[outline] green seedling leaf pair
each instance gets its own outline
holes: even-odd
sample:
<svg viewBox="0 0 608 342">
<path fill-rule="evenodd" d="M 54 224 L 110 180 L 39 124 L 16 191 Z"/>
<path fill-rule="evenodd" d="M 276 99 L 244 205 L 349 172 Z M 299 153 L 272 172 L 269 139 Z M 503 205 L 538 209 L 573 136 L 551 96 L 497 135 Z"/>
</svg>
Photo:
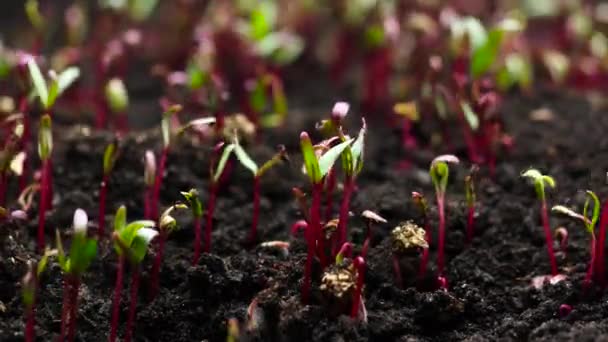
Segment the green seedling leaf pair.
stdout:
<svg viewBox="0 0 608 342">
<path fill-rule="evenodd" d="M 53 71 L 49 72 L 50 76 L 50 81 L 45 80 L 34 58 L 30 58 L 27 63 L 28 68 L 33 85 L 34 85 L 35 95 L 39 97 L 42 106 L 44 110 L 50 110 L 56 102 L 57 98 L 79 78 L 80 74 L 80 69 L 77 67 L 69 67 L 58 75 Z"/>
<path fill-rule="evenodd" d="M 235 138 L 233 143 L 234 147 L 234 152 L 237 158 L 244 167 L 251 171 L 254 177 L 260 177 L 271 168 L 281 162 L 287 159 L 286 151 L 284 146 L 279 146 L 279 150 L 271 159 L 267 161 L 260 167 L 253 160 L 239 143 L 239 142 L 235 134 Z"/>
<path fill-rule="evenodd" d="M 38 135 L 38 151 L 39 155 L 42 160 L 47 160 L 50 156 L 52 152 L 53 145 L 52 128 L 52 122 L 50 117 L 47 113 L 41 117 L 40 121 L 40 125 Z"/>
<path fill-rule="evenodd" d="M 74 233 L 72 239 L 69 256 L 65 255 L 59 231 L 56 231 L 57 255 L 59 264 L 64 273 L 76 276 L 78 277 L 83 274 L 97 255 L 97 243 L 96 239 L 90 238 L 87 235 L 88 218 L 86 212 L 81 209 L 77 209 L 74 214 L 73 221 L 73 229 Z"/>
<path fill-rule="evenodd" d="M 57 255 L 57 250 L 53 249 L 46 248 L 41 258 L 35 266 L 32 261 L 28 261 L 28 271 L 22 280 L 22 299 L 23 303 L 26 308 L 30 308 L 34 305 L 38 280 L 42 274 L 46 269 L 50 257 Z"/>
<path fill-rule="evenodd" d="M 161 215 L 159 222 L 159 229 L 166 233 L 170 233 L 178 227 L 176 219 L 170 214 L 177 209 L 186 209 L 189 207 L 184 204 L 178 203 L 166 209 Z"/>
<path fill-rule="evenodd" d="M 304 161 L 306 173 L 313 184 L 319 184 L 329 171 L 335 162 L 343 152 L 353 141 L 353 139 L 348 139 L 332 147 L 319 157 L 318 157 L 312 144 L 310 138 L 306 132 L 302 132 L 300 136 L 300 143 Z"/>
<path fill-rule="evenodd" d="M 435 158 L 432 162 L 430 168 L 430 175 L 435 188 L 436 193 L 441 196 L 445 194 L 448 182 L 449 174 L 449 164 L 459 164 L 459 160 L 456 156 L 452 155 L 442 155 Z"/>
<path fill-rule="evenodd" d="M 150 220 L 140 220 L 127 223 L 126 218 L 126 208 L 123 204 L 117 211 L 114 223 L 114 247 L 118 255 L 126 255 L 133 264 L 140 264 L 147 252 L 150 242 L 158 235 L 158 231 L 151 228 L 155 226 L 155 222 Z"/>
<path fill-rule="evenodd" d="M 550 176 L 544 175 L 539 171 L 535 169 L 529 169 L 522 174 L 522 178 L 523 177 L 530 179 L 533 183 L 538 197 L 541 201 L 545 201 L 545 185 L 555 189 L 556 184 L 554 179 Z"/>
<path fill-rule="evenodd" d="M 161 123 L 161 130 L 163 142 L 163 146 L 165 149 L 169 147 L 171 140 L 171 117 L 176 114 L 182 110 L 182 105 L 172 105 L 163 113 Z"/>
<path fill-rule="evenodd" d="M 342 166 L 345 173 L 349 177 L 357 176 L 361 171 L 363 167 L 364 153 L 364 149 L 365 137 L 367 129 L 365 120 L 363 120 L 362 126 L 357 137 L 351 145 L 346 145 L 342 154 L 341 153 Z M 342 138 L 345 143 L 347 141 L 345 137 Z"/>
<path fill-rule="evenodd" d="M 184 197 L 194 216 L 199 218 L 203 216 L 203 207 L 201 201 L 200 202 L 198 191 L 195 189 L 191 189 L 190 191 L 186 192 L 181 192 L 181 195 Z"/>
<path fill-rule="evenodd" d="M 106 100 L 109 105 L 111 110 L 115 113 L 121 113 L 127 110 L 129 104 L 129 100 L 128 93 L 126 87 L 124 83 L 121 79 L 117 78 L 113 78 L 106 83 L 105 92 Z"/>
<path fill-rule="evenodd" d="M 584 225 L 588 233 L 593 235 L 595 232 L 595 227 L 599 219 L 600 213 L 600 202 L 598 197 L 593 191 L 587 190 L 586 193 L 587 197 L 583 209 L 583 213 L 581 214 L 565 206 L 561 205 L 557 205 L 551 208 L 553 212 L 568 216 L 569 217 L 581 221 Z M 593 203 L 593 211 L 589 213 L 589 208 L 591 203 Z"/>
</svg>

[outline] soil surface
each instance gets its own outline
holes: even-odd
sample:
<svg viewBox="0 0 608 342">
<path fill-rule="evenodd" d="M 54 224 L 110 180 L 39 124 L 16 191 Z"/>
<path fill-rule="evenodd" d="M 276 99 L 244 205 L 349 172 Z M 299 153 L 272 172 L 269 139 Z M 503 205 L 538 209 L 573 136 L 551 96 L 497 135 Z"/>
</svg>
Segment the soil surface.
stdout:
<svg viewBox="0 0 608 342">
<path fill-rule="evenodd" d="M 471 246 L 464 244 L 466 214 L 463 180 L 470 166 L 467 162 L 452 168 L 447 196 L 447 274 L 450 290 L 419 291 L 414 287 L 399 288 L 393 279 L 390 231 L 400 222 L 410 219 L 423 223 L 409 196 L 413 190 L 425 193 L 431 205 L 431 224 L 435 238 L 437 217 L 428 170 L 431 159 L 439 152 L 422 148 L 408 152 L 401 146 L 399 129 L 390 130 L 379 120 L 370 120 L 364 169 L 351 208 L 353 214 L 347 231 L 359 251 L 366 227 L 359 214 L 368 208 L 388 219 L 389 223 L 375 226 L 367 263 L 364 296 L 369 322 L 355 321 L 327 306 L 319 290 L 320 272 L 316 267 L 311 305 L 300 305 L 300 292 L 306 247 L 302 236 L 290 236 L 290 225 L 302 216 L 290 193 L 293 186 L 308 187 L 299 165 L 298 138 L 300 130 L 314 131 L 314 122 L 332 106 L 332 98 L 315 98 L 309 102 L 321 104 L 316 108 L 306 107 L 306 97 L 291 101 L 302 122 L 292 122 L 279 130 L 263 132 L 260 142 L 247 146 L 255 160 L 262 161 L 271 156 L 276 145 L 285 144 L 291 153 L 291 163 L 274 169 L 263 178 L 260 225 L 261 240 L 283 240 L 291 243 L 287 257 L 276 250 L 246 246 L 252 211 L 252 175 L 235 163 L 220 192 L 214 220 L 212 254 L 204 254 L 196 266 L 190 264 L 193 238 L 192 219 L 188 211 L 177 216 L 181 228 L 169 237 L 162 268 L 160 294 L 152 303 L 147 300 L 149 272 L 154 251 L 145 261 L 134 336 L 136 341 L 225 341 L 227 319 L 238 318 L 244 341 L 436 341 L 532 340 L 543 341 L 608 340 L 608 296 L 595 289 L 584 291 L 581 284 L 589 261 L 589 237 L 581 225 L 552 216 L 552 228 L 564 225 L 570 233 L 567 251 L 560 251 L 555 242 L 560 270 L 568 279 L 536 290 L 530 284 L 532 278 L 550 271 L 537 200 L 532 186 L 520 177 L 520 172 L 531 165 L 555 177 L 558 188 L 548 191 L 549 206 L 559 203 L 581 208 L 585 189 L 594 189 L 604 199 L 606 162 L 608 118 L 603 110 L 594 110 L 585 100 L 562 93 L 539 92 L 531 96 L 509 96 L 502 109 L 508 130 L 514 136 L 514 149 L 500 158 L 494 180 L 484 176 L 480 181 L 476 222 L 476 236 Z M 54 227 L 67 232 L 75 208 L 86 209 L 94 232 L 103 148 L 112 137 L 80 127 L 56 127 L 54 161 L 54 210 L 49 213 L 47 239 L 51 243 Z M 19 285 L 28 259 L 35 256 L 36 210 L 34 205 L 27 221 L 0 224 L 0 341 L 22 341 L 24 324 Z M 115 279 L 116 255 L 107 242 L 83 280 L 80 291 L 77 341 L 105 341 L 109 332 L 111 296 Z M 127 205 L 129 221 L 142 218 L 143 174 L 142 157 L 146 148 L 160 149 L 160 137 L 156 130 L 128 135 L 110 181 L 107 216 L 109 225 L 118 205 Z M 179 192 L 196 186 L 206 202 L 209 148 L 180 140 L 170 153 L 162 190 L 163 207 L 180 199 Z M 62 296 L 62 275 L 55 263 L 41 280 L 36 331 L 39 341 L 52 341 L 59 333 Z M 255 298 L 257 302 L 258 327 L 247 332 L 247 308 Z M 530 111 L 541 108 L 552 109 L 552 121 L 531 121 Z M 129 299 L 127 271 L 122 301 L 121 322 L 124 327 Z M 571 304 L 573 312 L 563 317 L 558 313 L 561 304 Z M 454 131 L 456 155 L 464 156 L 465 150 Z M 431 271 L 435 268 L 436 241 L 431 244 Z M 401 168 L 403 159 L 411 161 L 411 168 Z M 353 132 L 358 125 L 357 112 L 352 119 Z M 407 284 L 416 274 L 404 274 Z M 334 202 L 336 213 L 340 197 L 338 192 Z M 421 140 L 429 139 L 421 129 Z"/>
</svg>

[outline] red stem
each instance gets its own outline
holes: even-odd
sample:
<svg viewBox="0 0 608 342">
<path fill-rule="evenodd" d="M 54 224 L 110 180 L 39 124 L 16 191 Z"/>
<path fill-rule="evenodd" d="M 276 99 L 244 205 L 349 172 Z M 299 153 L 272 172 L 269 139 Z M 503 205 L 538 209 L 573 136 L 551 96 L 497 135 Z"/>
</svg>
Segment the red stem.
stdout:
<svg viewBox="0 0 608 342">
<path fill-rule="evenodd" d="M 553 242 L 549 220 L 547 210 L 546 201 L 542 199 L 541 206 L 541 217 L 546 239 L 547 251 L 548 252 L 551 265 L 552 276 L 556 276 L 558 274 L 558 270 L 556 261 L 553 249 Z"/>
<path fill-rule="evenodd" d="M 217 193 L 217 184 L 212 182 L 210 186 L 209 194 L 209 198 L 208 209 L 206 215 L 205 239 L 204 253 L 209 253 L 211 249 L 211 236 L 213 225 L 213 216 L 214 212 Z"/>
<path fill-rule="evenodd" d="M 309 217 L 310 217 L 310 221 L 305 231 L 307 243 L 307 257 L 305 265 L 303 286 L 302 287 L 302 301 L 304 305 L 308 304 L 310 293 L 311 284 L 312 262 L 315 252 L 316 243 L 319 236 L 320 225 L 319 222 L 319 213 L 321 198 L 322 182 L 313 185 L 312 192 L 313 196 Z"/>
<path fill-rule="evenodd" d="M 139 285 L 140 275 L 140 269 L 139 265 L 133 267 L 131 283 L 130 294 L 130 304 L 127 323 L 126 328 L 124 340 L 126 342 L 130 342 L 132 337 L 132 332 L 136 316 L 137 297 Z"/>
<path fill-rule="evenodd" d="M 596 241 L 595 234 L 593 233 L 591 234 L 590 255 L 590 261 L 589 266 L 584 282 L 584 284 L 591 284 L 592 277 L 594 272 L 594 268 L 596 251 Z"/>
<path fill-rule="evenodd" d="M 344 182 L 344 187 L 342 200 L 340 208 L 339 216 L 338 231 L 338 246 L 341 246 L 346 240 L 347 234 L 346 232 L 348 223 L 349 213 L 350 200 L 353 192 L 355 183 L 353 177 L 349 175 L 347 175 Z"/>
<path fill-rule="evenodd" d="M 61 317 L 60 334 L 59 341 L 65 341 L 65 337 L 66 331 L 69 325 L 69 318 L 68 316 L 70 312 L 71 296 L 71 285 L 70 279 L 68 275 L 64 275 L 63 280 L 63 293 L 62 310 Z"/>
<path fill-rule="evenodd" d="M 311 220 L 311 227 L 315 235 L 317 249 L 317 253 L 320 261 L 321 267 L 324 268 L 327 264 L 327 260 L 325 246 L 325 238 L 324 233 L 321 226 L 321 206 L 322 200 L 323 182 L 318 182 L 320 183 L 313 186 L 313 196 L 310 210 L 311 210 L 310 216 Z"/>
<path fill-rule="evenodd" d="M 604 252 L 606 237 L 606 228 L 608 224 L 608 199 L 603 205 L 600 223 L 598 243 L 596 244 L 595 265 L 595 278 L 597 282 L 604 288 L 606 284 L 605 278 L 604 257 Z"/>
<path fill-rule="evenodd" d="M 445 197 L 441 194 L 437 194 L 437 200 L 439 219 L 439 228 L 438 257 L 438 273 L 441 278 L 444 274 L 444 256 L 445 234 L 445 218 L 444 205 Z"/>
<path fill-rule="evenodd" d="M 151 272 L 151 283 L 150 300 L 152 300 L 157 296 L 159 288 L 159 279 L 160 269 L 162 264 L 162 260 L 164 252 L 165 244 L 167 236 L 167 233 L 161 230 L 158 239 L 158 249 L 155 257 L 153 266 Z"/>
<path fill-rule="evenodd" d="M 160 194 L 160 191 L 162 183 L 164 171 L 165 166 L 168 152 L 168 147 L 164 147 L 161 153 L 161 157 L 154 184 L 153 191 L 153 195 L 151 203 L 151 211 L 152 219 L 156 220 L 158 217 L 158 206 Z"/>
<path fill-rule="evenodd" d="M 5 207 L 6 198 L 7 184 L 7 173 L 5 172 L 1 172 L 0 175 L 0 206 Z"/>
<path fill-rule="evenodd" d="M 468 207 L 467 226 L 467 244 L 471 244 L 474 234 L 474 221 L 475 207 L 476 206 L 472 205 Z"/>
<path fill-rule="evenodd" d="M 197 264 L 200 257 L 201 243 L 201 218 L 200 216 L 196 216 L 195 218 L 194 216 L 194 229 L 195 233 L 194 250 L 193 256 L 192 263 L 193 266 Z"/>
<path fill-rule="evenodd" d="M 28 308 L 26 312 L 26 319 L 25 338 L 25 342 L 34 342 L 35 340 L 35 300 L 31 307 Z"/>
<path fill-rule="evenodd" d="M 71 284 L 70 307 L 70 311 L 69 315 L 70 317 L 68 325 L 68 341 L 70 342 L 74 340 L 75 332 L 77 322 L 78 292 L 79 292 L 80 280 L 77 276 L 70 276 L 71 280 L 70 279 Z"/>
<path fill-rule="evenodd" d="M 359 256 L 359 257 L 355 258 L 353 262 L 355 267 L 357 270 L 357 281 L 352 301 L 353 303 L 351 311 L 351 318 L 355 318 L 358 316 L 359 308 L 361 304 L 361 298 L 365 277 L 365 262 L 363 258 Z"/>
<path fill-rule="evenodd" d="M 398 287 L 402 289 L 403 285 L 400 267 L 399 257 L 397 254 L 393 253 L 392 260 L 393 258 L 393 268 L 395 277 L 395 281 Z M 424 264 L 425 266 L 424 271 L 426 271 L 426 263 Z M 421 267 L 422 269 L 422 264 Z"/>
<path fill-rule="evenodd" d="M 99 204 L 98 221 L 98 240 L 100 241 L 104 238 L 105 232 L 105 222 L 106 202 L 107 188 L 109 180 L 108 174 L 104 174 L 100 186 Z"/>
<path fill-rule="evenodd" d="M 119 316 L 120 308 L 121 294 L 123 285 L 124 263 L 125 259 L 123 255 L 119 255 L 117 266 L 117 270 L 115 287 L 114 291 L 112 312 L 111 325 L 111 329 L 110 336 L 108 342 L 114 342 L 116 341 Z"/>
<path fill-rule="evenodd" d="M 25 93 L 21 97 L 19 105 L 19 110 L 24 116 L 23 122 L 24 128 L 20 143 L 20 149 L 25 153 L 25 157 L 23 163 L 23 168 L 22 173 L 19 177 L 19 194 L 23 191 L 27 185 L 28 181 L 27 178 L 29 174 L 28 170 L 29 160 L 28 156 L 29 156 L 30 126 L 31 126 L 27 99 L 29 94 Z"/>
<path fill-rule="evenodd" d="M 336 173 L 334 168 L 331 168 L 328 173 L 327 177 L 326 186 L 326 205 L 325 220 L 327 221 L 331 220 L 332 216 L 332 210 L 333 194 L 336 184 Z"/>
<path fill-rule="evenodd" d="M 49 157 L 47 161 L 48 165 L 42 170 L 46 173 L 47 191 L 45 199 L 46 197 L 47 206 L 47 210 L 52 210 L 53 208 L 52 197 L 53 199 L 53 175 L 52 171 L 53 167 L 53 163 L 51 159 Z"/>
<path fill-rule="evenodd" d="M 425 278 L 429 259 L 429 248 L 425 248 L 422 253 L 418 276 L 419 282 L 421 282 Z M 425 214 L 424 220 L 425 238 L 426 241 L 429 245 L 431 240 L 431 235 L 429 219 L 427 214 Z"/>
<path fill-rule="evenodd" d="M 49 173 L 46 171 L 49 166 L 49 159 L 42 160 L 41 184 L 40 189 L 39 213 L 38 232 L 37 238 L 38 244 L 38 249 L 41 254 L 44 249 L 45 243 L 44 239 L 45 231 L 45 216 L 47 209 L 47 205 L 48 203 L 47 198 L 49 189 L 48 184 L 49 183 L 48 176 Z"/>
<path fill-rule="evenodd" d="M 257 230 L 259 218 L 260 193 L 260 180 L 258 176 L 254 176 L 253 195 L 253 213 L 251 230 L 249 239 L 251 244 L 254 244 L 257 240 Z"/>
<path fill-rule="evenodd" d="M 144 218 L 147 219 L 152 219 L 151 210 L 151 201 L 152 189 L 150 186 L 146 186 L 145 190 L 144 191 Z"/>
</svg>

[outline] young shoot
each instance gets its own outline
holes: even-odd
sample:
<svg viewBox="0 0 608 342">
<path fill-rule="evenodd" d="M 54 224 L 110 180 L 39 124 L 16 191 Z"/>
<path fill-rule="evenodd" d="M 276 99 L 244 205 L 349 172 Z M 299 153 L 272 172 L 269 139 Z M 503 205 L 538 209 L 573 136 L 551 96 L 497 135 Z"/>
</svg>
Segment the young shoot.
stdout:
<svg viewBox="0 0 608 342">
<path fill-rule="evenodd" d="M 267 161 L 260 167 L 255 163 L 242 147 L 239 143 L 235 134 L 234 145 L 234 152 L 237 158 L 243 166 L 252 172 L 254 178 L 253 185 L 253 210 L 252 223 L 250 232 L 249 241 L 252 245 L 257 241 L 257 230 L 259 218 L 260 194 L 260 178 L 270 169 L 281 162 L 288 159 L 284 146 L 279 146 L 279 150 L 271 159 Z"/>
<path fill-rule="evenodd" d="M 157 167 L 156 158 L 154 152 L 150 150 L 146 150 L 144 157 L 144 182 L 145 186 L 144 195 L 144 219 L 152 219 L 152 200 L 153 194 L 156 175 L 156 171 Z"/>
<path fill-rule="evenodd" d="M 58 97 L 62 95 L 64 91 L 68 89 L 80 76 L 80 69 L 77 67 L 69 67 L 62 72 L 58 74 L 51 70 L 49 73 L 49 80 L 47 81 L 42 74 L 39 67 L 34 58 L 30 58 L 27 63 L 27 65 L 32 83 L 35 91 L 35 95 L 38 97 L 45 114 L 51 115 L 51 112 Z"/>
<path fill-rule="evenodd" d="M 117 131 L 121 134 L 125 134 L 128 130 L 128 121 L 127 112 L 129 105 L 129 101 L 128 92 L 124 83 L 120 78 L 113 78 L 106 83 L 105 92 L 106 101 L 111 111 L 116 117 L 116 124 L 115 124 Z M 101 114 L 101 118 L 105 117 L 105 114 Z"/>
<path fill-rule="evenodd" d="M 40 122 L 38 141 L 38 150 L 39 156 L 42 162 L 41 173 L 39 210 L 38 233 L 38 248 L 41 253 L 45 245 L 44 241 L 45 227 L 46 212 L 50 207 L 52 199 L 52 175 L 51 156 L 53 145 L 51 118 L 47 113 L 41 117 Z"/>
<path fill-rule="evenodd" d="M 175 209 L 185 209 L 188 207 L 183 204 L 175 204 L 164 211 L 160 217 L 158 226 L 159 230 L 158 247 L 151 272 L 151 286 L 150 297 L 151 299 L 155 298 L 158 292 L 159 284 L 159 277 L 163 254 L 166 240 L 170 233 L 178 228 L 177 221 L 171 214 Z"/>
<path fill-rule="evenodd" d="M 595 232 L 595 227 L 599 219 L 600 211 L 600 204 L 599 199 L 595 193 L 587 189 L 586 193 L 587 197 L 584 205 L 582 215 L 563 205 L 557 205 L 552 207 L 552 212 L 561 214 L 582 222 L 586 230 L 590 235 L 590 261 L 588 270 L 585 277 L 584 284 L 586 287 L 590 285 L 593 277 L 596 260 L 596 256 L 597 242 Z M 591 202 L 594 210 L 590 211 Z"/>
<path fill-rule="evenodd" d="M 117 144 L 116 142 L 112 142 L 106 146 L 103 157 L 103 173 L 102 180 L 100 184 L 99 197 L 98 228 L 98 240 L 101 241 L 105 236 L 105 224 L 106 202 L 107 193 L 108 185 L 110 179 L 110 175 L 114 167 L 117 157 L 118 157 Z"/>
<path fill-rule="evenodd" d="M 435 158 L 432 162 L 430 168 L 430 175 L 435 188 L 439 219 L 438 262 L 437 260 L 439 279 L 444 281 L 444 257 L 445 235 L 445 198 L 449 174 L 449 164 L 459 164 L 459 159 L 453 155 L 442 155 Z"/>
<path fill-rule="evenodd" d="M 137 300 L 137 293 L 139 285 L 140 265 L 147 253 L 151 242 L 158 234 L 158 230 L 152 229 L 155 225 L 155 222 L 150 220 L 140 220 L 127 223 L 126 216 L 127 214 L 125 206 L 121 206 L 117 211 L 114 221 L 114 231 L 112 236 L 114 243 L 114 248 L 118 256 L 118 260 L 116 282 L 114 291 L 110 334 L 109 341 L 116 342 L 121 295 L 122 291 L 125 260 L 129 261 L 132 268 L 131 299 L 124 341 L 130 341 L 131 337 L 133 324 L 135 319 L 135 312 Z"/>
<path fill-rule="evenodd" d="M 552 233 L 550 225 L 545 194 L 545 187 L 548 186 L 555 189 L 556 184 L 553 178 L 547 175 L 543 175 L 540 171 L 531 168 L 522 173 L 522 177 L 529 179 L 533 183 L 536 193 L 541 205 L 541 218 L 545 234 L 546 244 L 551 266 L 551 276 L 554 277 L 558 275 L 558 270 L 553 248 L 553 244 Z"/>
<path fill-rule="evenodd" d="M 474 226 L 475 212 L 476 194 L 474 180 L 476 174 L 479 168 L 475 165 L 471 169 L 470 173 L 465 178 L 465 194 L 468 211 L 467 217 L 466 240 L 467 244 L 471 244 L 474 234 Z"/>
<path fill-rule="evenodd" d="M 77 316 L 78 295 L 81 278 L 97 255 L 97 240 L 87 236 L 88 217 L 85 211 L 81 209 L 77 209 L 74 214 L 73 221 L 73 234 L 70 249 L 69 256 L 65 254 L 61 240 L 60 232 L 56 230 L 57 256 L 59 264 L 64 274 L 64 295 L 61 320 L 60 340 L 63 342 L 67 331 L 67 341 L 74 341 Z"/>
<path fill-rule="evenodd" d="M 55 250 L 51 250 L 47 248 L 39 261 L 34 265 L 33 261 L 28 261 L 28 270 L 22 281 L 22 299 L 25 309 L 25 318 L 26 320 L 24 337 L 26 342 L 35 342 L 35 310 L 40 279 L 41 274 L 45 271 L 50 256 L 56 255 L 57 251 Z"/>
<path fill-rule="evenodd" d="M 306 237 L 308 248 L 307 259 L 305 264 L 304 281 L 302 291 L 302 300 L 304 304 L 308 304 L 311 282 L 312 260 L 315 253 L 315 246 L 318 250 L 317 253 L 320 259 L 322 267 L 326 265 L 323 239 L 320 218 L 321 198 L 323 186 L 323 180 L 335 162 L 346 148 L 352 143 L 352 138 L 344 141 L 327 150 L 324 154 L 318 155 L 313 146 L 310 138 L 306 132 L 302 132 L 300 136 L 300 144 L 303 156 L 305 169 L 307 175 L 312 186 L 312 201 L 308 216 L 308 227 L 306 230 Z"/>
<path fill-rule="evenodd" d="M 200 201 L 198 192 L 196 189 L 192 189 L 187 192 L 181 192 L 181 194 L 189 205 L 187 206 L 191 209 L 194 220 L 194 228 L 195 236 L 193 252 L 192 264 L 193 266 L 197 264 L 200 256 L 202 235 L 201 222 L 203 215 L 203 207 Z"/>
</svg>

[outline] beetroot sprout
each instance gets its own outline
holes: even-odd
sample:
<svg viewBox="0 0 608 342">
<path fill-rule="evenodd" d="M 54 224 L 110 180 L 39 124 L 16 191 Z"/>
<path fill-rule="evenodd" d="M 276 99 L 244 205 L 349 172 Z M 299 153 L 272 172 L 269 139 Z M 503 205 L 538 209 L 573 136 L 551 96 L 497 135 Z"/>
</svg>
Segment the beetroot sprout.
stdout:
<svg viewBox="0 0 608 342">
<path fill-rule="evenodd" d="M 100 184 L 99 197 L 98 229 L 98 240 L 100 241 L 104 238 L 105 234 L 105 224 L 106 202 L 107 193 L 108 185 L 110 179 L 110 175 L 113 169 L 117 156 L 117 145 L 115 142 L 111 142 L 106 148 L 104 152 L 103 161 L 103 173 L 102 180 Z"/>
<path fill-rule="evenodd" d="M 192 265 L 196 265 L 198 262 L 200 256 L 202 231 L 201 228 L 201 222 L 203 215 L 203 207 L 200 201 L 197 189 L 192 189 L 187 192 L 181 192 L 192 212 L 194 220 L 194 228 L 195 236 L 193 252 Z"/>
</svg>

